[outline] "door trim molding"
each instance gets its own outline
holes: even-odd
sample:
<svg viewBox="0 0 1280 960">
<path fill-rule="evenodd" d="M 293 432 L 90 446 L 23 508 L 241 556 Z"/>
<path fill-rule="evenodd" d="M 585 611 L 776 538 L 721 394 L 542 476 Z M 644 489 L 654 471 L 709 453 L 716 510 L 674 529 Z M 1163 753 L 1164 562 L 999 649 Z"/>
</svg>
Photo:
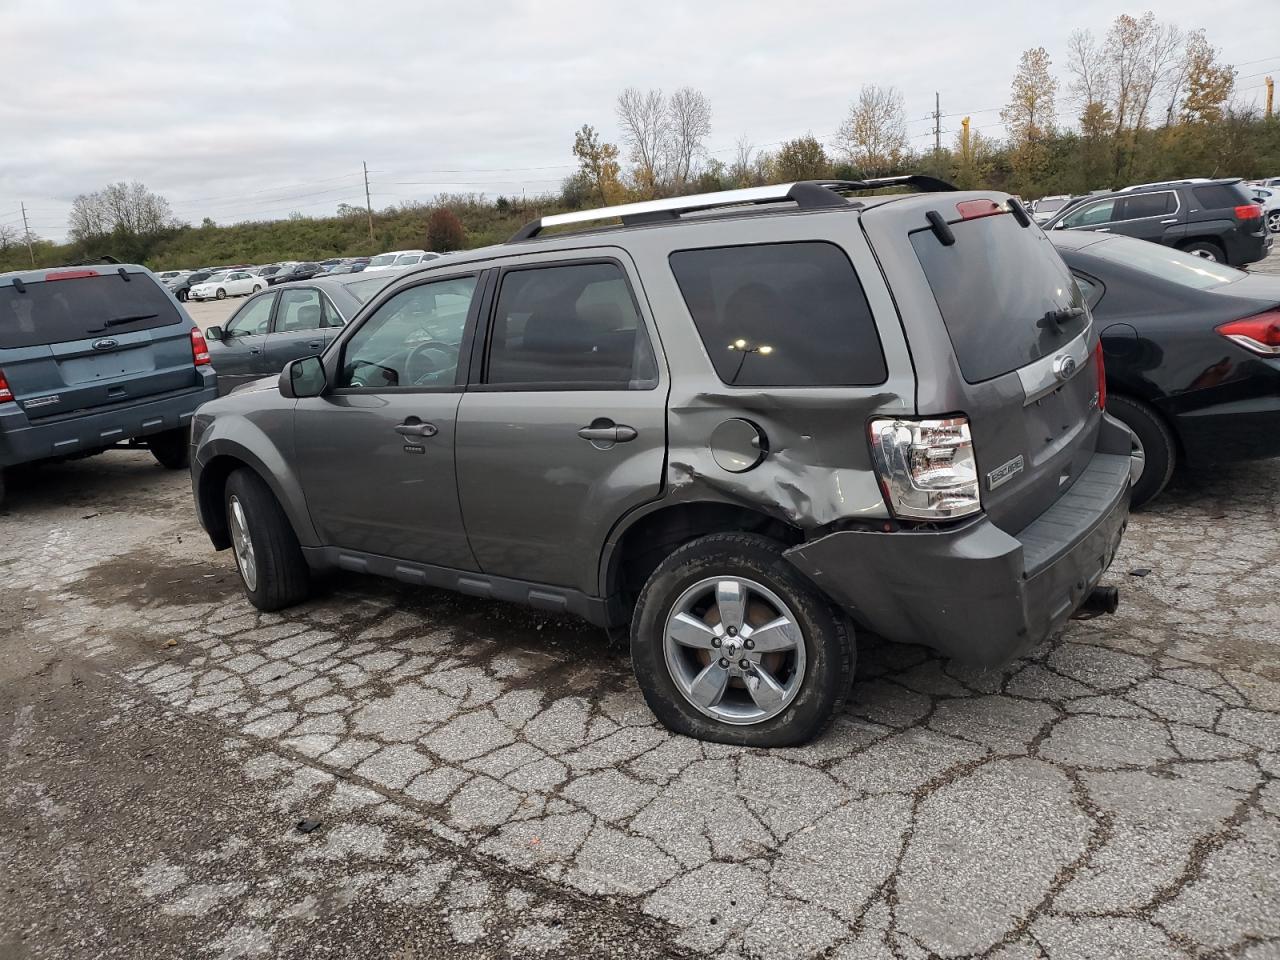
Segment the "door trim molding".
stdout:
<svg viewBox="0 0 1280 960">
<path fill-rule="evenodd" d="M 410 561 L 338 547 L 302 547 L 307 564 L 314 570 L 338 570 L 375 575 L 414 585 L 442 588 L 468 595 L 515 603 L 553 612 L 574 614 L 597 626 L 607 626 L 620 618 L 606 599 L 588 596 L 578 590 Z"/>
</svg>

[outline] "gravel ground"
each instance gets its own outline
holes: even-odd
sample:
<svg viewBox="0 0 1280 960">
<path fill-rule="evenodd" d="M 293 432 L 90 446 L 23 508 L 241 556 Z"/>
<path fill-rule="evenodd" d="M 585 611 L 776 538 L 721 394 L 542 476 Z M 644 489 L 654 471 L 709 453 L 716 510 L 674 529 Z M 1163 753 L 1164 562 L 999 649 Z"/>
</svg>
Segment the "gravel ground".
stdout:
<svg viewBox="0 0 1280 960">
<path fill-rule="evenodd" d="M 675 738 L 657 725 L 635 689 L 627 657 L 585 624 L 491 602 L 352 576 L 333 579 L 313 602 L 278 615 L 257 614 L 241 597 L 230 554 L 213 552 L 195 524 L 186 475 L 163 472 L 143 451 L 15 471 L 0 519 L 0 743 L 0 958 L 468 957 L 1001 958 L 1280 957 L 1280 601 L 1276 601 L 1280 460 L 1180 478 L 1153 509 L 1135 516 L 1108 580 L 1123 592 L 1119 615 L 1080 623 L 1003 670 L 956 669 L 924 649 L 861 637 L 856 686 L 846 711 L 822 739 L 803 749 L 753 751 Z"/>
</svg>

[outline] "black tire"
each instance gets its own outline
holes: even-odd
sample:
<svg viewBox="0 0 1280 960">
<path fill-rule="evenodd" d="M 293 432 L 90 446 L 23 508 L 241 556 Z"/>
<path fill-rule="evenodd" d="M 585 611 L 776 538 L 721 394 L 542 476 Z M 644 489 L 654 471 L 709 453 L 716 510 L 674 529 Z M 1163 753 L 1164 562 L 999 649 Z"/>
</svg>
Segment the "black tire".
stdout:
<svg viewBox="0 0 1280 960">
<path fill-rule="evenodd" d="M 154 435 L 148 438 L 148 447 L 156 461 L 166 469 L 175 470 L 184 469 L 189 466 L 189 431 L 183 427 Z"/>
<path fill-rule="evenodd" d="M 0 469 L 0 507 L 3 507 L 5 496 L 5 478 L 3 469 Z"/>
<path fill-rule="evenodd" d="M 1196 241 L 1182 245 L 1181 249 L 1187 253 L 1212 259 L 1219 263 L 1226 263 L 1226 255 L 1224 249 L 1217 243 L 1210 241 Z"/>
<path fill-rule="evenodd" d="M 1160 494 L 1170 481 L 1177 462 L 1177 443 L 1172 431 L 1158 413 L 1146 404 L 1125 396 L 1108 395 L 1107 412 L 1130 428 L 1141 442 L 1145 463 L 1143 471 L 1132 491 L 1131 506 L 1136 509 L 1148 503 Z"/>
<path fill-rule="evenodd" d="M 181 302 L 187 302 L 189 298 L 189 292 L 186 290 L 179 290 L 175 297 Z"/>
<path fill-rule="evenodd" d="M 852 684 L 855 656 L 852 626 L 831 602 L 782 557 L 783 545 L 767 537 L 746 533 L 717 533 L 698 538 L 675 550 L 651 575 L 638 598 L 631 625 L 631 651 L 635 677 L 648 704 L 661 722 L 674 732 L 708 741 L 756 747 L 779 747 L 803 744 L 822 733 L 842 707 Z M 674 680 L 664 655 L 664 633 L 671 608 L 686 590 L 705 579 L 719 576 L 748 578 L 768 588 L 790 607 L 803 637 L 806 667 L 794 699 L 777 715 L 750 725 L 737 725 L 705 715 L 687 699 Z"/>
<path fill-rule="evenodd" d="M 226 298 L 226 293 L 224 289 L 218 288 L 216 292 L 215 296 L 217 300 L 222 300 Z"/>
<path fill-rule="evenodd" d="M 252 289 L 252 294 L 255 294 L 259 292 L 263 289 L 260 285 L 255 285 Z"/>
<path fill-rule="evenodd" d="M 237 501 L 246 521 L 247 534 L 252 547 L 252 559 L 256 566 L 256 582 L 251 586 L 243 568 L 240 553 L 232 544 L 244 594 L 254 606 L 263 611 L 274 611 L 300 603 L 309 596 L 311 588 L 310 573 L 296 536 L 282 508 L 267 484 L 252 470 L 241 468 L 229 475 L 224 493 L 224 504 L 229 530 L 234 530 L 233 501 Z"/>
</svg>

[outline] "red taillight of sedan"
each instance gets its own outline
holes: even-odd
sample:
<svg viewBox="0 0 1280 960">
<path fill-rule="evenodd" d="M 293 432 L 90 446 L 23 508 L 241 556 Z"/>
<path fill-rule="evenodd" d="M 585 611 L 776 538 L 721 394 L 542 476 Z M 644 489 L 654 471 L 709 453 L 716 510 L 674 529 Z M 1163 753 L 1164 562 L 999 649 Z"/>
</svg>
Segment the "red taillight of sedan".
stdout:
<svg viewBox="0 0 1280 960">
<path fill-rule="evenodd" d="M 1234 321 L 1218 326 L 1216 332 L 1255 354 L 1266 357 L 1280 357 L 1280 310 L 1272 310 L 1264 313 Z"/>
</svg>

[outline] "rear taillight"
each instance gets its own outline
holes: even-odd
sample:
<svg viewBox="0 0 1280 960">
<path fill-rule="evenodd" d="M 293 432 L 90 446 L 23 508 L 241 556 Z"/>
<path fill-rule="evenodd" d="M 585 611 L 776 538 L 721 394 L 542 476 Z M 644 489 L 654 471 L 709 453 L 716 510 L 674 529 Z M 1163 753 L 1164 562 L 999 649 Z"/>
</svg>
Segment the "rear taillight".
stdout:
<svg viewBox="0 0 1280 960">
<path fill-rule="evenodd" d="M 968 420 L 964 415 L 942 419 L 874 419 L 869 426 L 872 456 L 881 486 L 891 511 L 896 517 L 933 520 L 963 517 L 981 510 L 976 464 Z"/>
<path fill-rule="evenodd" d="M 1253 353 L 1268 357 L 1280 356 L 1280 309 L 1267 312 L 1221 325 L 1215 329 L 1218 333 Z"/>
<path fill-rule="evenodd" d="M 201 331 L 197 328 L 192 328 L 190 337 L 191 341 L 193 360 L 195 366 L 209 365 L 211 362 L 206 340 Z"/>
<path fill-rule="evenodd" d="M 14 400 L 14 396 L 6 380 L 2 370 L 0 370 L 0 403 L 10 402 Z"/>
<path fill-rule="evenodd" d="M 1242 220 L 1256 219 L 1262 217 L 1262 207 L 1256 204 L 1251 203 L 1234 207 L 1234 214 L 1237 219 Z"/>
<path fill-rule="evenodd" d="M 1100 341 L 1096 346 L 1094 353 L 1094 357 L 1097 376 L 1097 406 L 1099 410 L 1106 410 L 1107 391 L 1104 350 Z"/>
</svg>

